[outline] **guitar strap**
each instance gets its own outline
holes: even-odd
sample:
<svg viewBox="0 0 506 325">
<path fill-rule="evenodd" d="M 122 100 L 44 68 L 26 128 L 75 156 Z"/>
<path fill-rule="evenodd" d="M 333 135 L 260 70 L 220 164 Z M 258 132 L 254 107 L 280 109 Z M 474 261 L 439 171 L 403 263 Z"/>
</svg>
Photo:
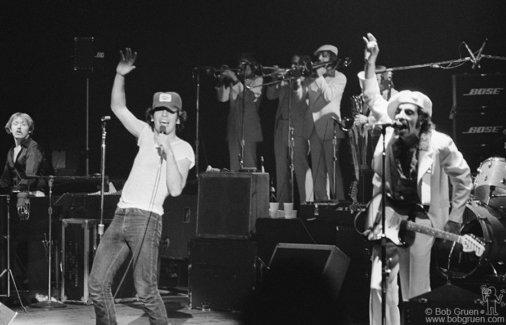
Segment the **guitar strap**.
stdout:
<svg viewBox="0 0 506 325">
<path fill-rule="evenodd" d="M 421 201 L 422 205 L 426 206 L 430 206 L 431 196 L 431 183 L 432 169 L 432 165 L 425 173 L 422 178 L 421 185 Z"/>
<path fill-rule="evenodd" d="M 433 171 L 433 163 L 427 168 L 427 169 L 422 177 L 421 184 L 421 195 L 420 199 L 423 206 L 429 206 L 431 201 L 431 179 Z M 420 139 L 419 148 L 418 150 L 425 152 L 429 150 L 432 133 L 428 132 L 429 133 L 422 134 Z M 419 165 L 421 162 L 419 159 Z M 424 159 L 428 159 L 427 157 Z"/>
</svg>

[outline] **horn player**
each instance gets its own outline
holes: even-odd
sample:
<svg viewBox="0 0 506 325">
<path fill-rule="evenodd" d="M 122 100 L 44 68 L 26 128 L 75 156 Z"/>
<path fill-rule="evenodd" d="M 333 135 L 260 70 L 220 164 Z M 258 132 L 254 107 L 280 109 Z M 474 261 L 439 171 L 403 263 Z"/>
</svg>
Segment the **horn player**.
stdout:
<svg viewBox="0 0 506 325">
<path fill-rule="evenodd" d="M 328 201 L 330 197 L 337 200 L 344 200 L 344 193 L 343 180 L 339 160 L 339 153 L 340 143 L 346 134 L 338 127 L 334 127 L 334 119 L 341 120 L 341 100 L 347 81 L 345 75 L 330 66 L 322 65 L 313 71 L 312 75 L 302 81 L 298 80 L 297 101 L 309 100 L 309 109 L 313 118 L 309 121 L 311 132 L 310 139 L 312 172 L 314 185 L 314 202 Z M 337 60 L 338 48 L 332 45 L 323 45 L 313 53 L 318 59 L 317 64 Z M 330 183 L 331 196 L 327 192 L 327 179 Z"/>
</svg>

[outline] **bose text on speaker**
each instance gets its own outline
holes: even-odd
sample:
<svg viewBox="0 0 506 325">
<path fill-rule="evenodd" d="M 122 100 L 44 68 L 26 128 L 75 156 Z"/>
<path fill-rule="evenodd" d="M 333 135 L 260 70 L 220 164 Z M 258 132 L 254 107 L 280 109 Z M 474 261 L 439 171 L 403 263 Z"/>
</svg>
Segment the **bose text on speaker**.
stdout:
<svg viewBox="0 0 506 325">
<path fill-rule="evenodd" d="M 265 173 L 204 173 L 199 176 L 198 210 L 197 221 L 197 237 L 214 238 L 244 239 L 249 237 L 251 233 L 255 231 L 255 223 L 258 218 L 268 217 L 269 199 L 269 174 Z"/>
<path fill-rule="evenodd" d="M 287 264 L 294 266 L 301 265 L 307 267 L 311 267 L 316 271 L 321 272 L 322 275 L 327 278 L 332 288 L 332 292 L 336 299 L 339 294 L 340 290 L 350 262 L 350 258 L 335 246 L 330 245 L 298 244 L 278 243 L 276 247 L 269 263 L 269 269 L 283 268 Z"/>
</svg>

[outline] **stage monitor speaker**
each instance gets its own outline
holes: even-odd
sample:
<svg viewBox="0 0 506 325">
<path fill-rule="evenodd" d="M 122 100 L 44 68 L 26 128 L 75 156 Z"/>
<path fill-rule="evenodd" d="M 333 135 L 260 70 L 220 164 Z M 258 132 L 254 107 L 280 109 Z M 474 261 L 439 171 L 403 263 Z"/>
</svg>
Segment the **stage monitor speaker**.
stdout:
<svg viewBox="0 0 506 325">
<path fill-rule="evenodd" d="M 0 325 L 9 325 L 14 319 L 17 315 L 17 312 L 15 312 L 7 307 L 1 303 L 0 304 Z"/>
<path fill-rule="evenodd" d="M 321 274 L 328 280 L 335 298 L 338 297 L 340 290 L 350 262 L 350 258 L 335 246 L 331 245 L 297 244 L 283 243 L 279 243 L 276 247 L 269 263 L 269 268 L 273 269 L 286 267 L 286 265 L 300 265 L 305 267 L 309 267 Z"/>
<path fill-rule="evenodd" d="M 244 173 L 240 172 L 232 173 L 202 173 L 199 177 L 198 207 L 197 224 L 197 237 L 212 238 L 247 239 L 255 230 L 255 223 L 258 218 L 268 217 L 269 201 L 269 173 Z"/>
</svg>

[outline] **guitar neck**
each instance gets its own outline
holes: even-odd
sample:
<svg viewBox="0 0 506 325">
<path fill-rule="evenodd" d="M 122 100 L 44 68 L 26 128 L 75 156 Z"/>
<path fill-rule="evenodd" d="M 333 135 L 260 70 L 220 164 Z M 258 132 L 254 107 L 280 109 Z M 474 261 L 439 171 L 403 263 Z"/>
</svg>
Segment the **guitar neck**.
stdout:
<svg viewBox="0 0 506 325">
<path fill-rule="evenodd" d="M 407 229 L 411 231 L 417 232 L 429 235 L 435 237 L 439 238 L 456 242 L 460 242 L 460 240 L 461 236 L 456 234 L 451 233 L 440 230 L 425 226 L 417 224 L 416 223 L 411 221 L 407 221 Z"/>
</svg>

